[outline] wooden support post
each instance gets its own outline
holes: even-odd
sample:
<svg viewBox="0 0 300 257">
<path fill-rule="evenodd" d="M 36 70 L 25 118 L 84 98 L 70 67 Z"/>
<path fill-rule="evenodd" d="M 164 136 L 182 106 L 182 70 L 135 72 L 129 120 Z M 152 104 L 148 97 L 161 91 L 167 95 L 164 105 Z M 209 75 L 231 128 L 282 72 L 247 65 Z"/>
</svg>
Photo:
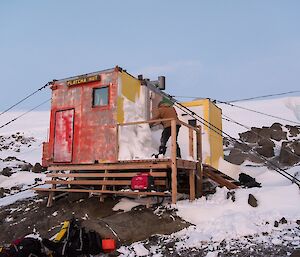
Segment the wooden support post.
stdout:
<svg viewBox="0 0 300 257">
<path fill-rule="evenodd" d="M 119 137 L 120 139 L 119 134 L 119 124 L 117 124 L 116 127 L 116 152 L 117 160 L 116 161 L 120 160 L 119 159 Z"/>
<path fill-rule="evenodd" d="M 103 193 L 100 197 L 100 202 L 104 202 L 104 196 Z M 106 185 L 102 185 L 102 190 L 106 190 Z M 106 181 L 107 179 L 107 177 L 104 177 L 103 180 Z M 106 169 L 104 173 L 107 174 L 108 172 Z"/>
<path fill-rule="evenodd" d="M 171 157 L 172 165 L 171 163 L 172 173 L 172 203 L 175 204 L 177 200 L 177 158 L 176 160 L 177 155 L 176 134 L 176 120 L 172 120 L 171 123 Z"/>
<path fill-rule="evenodd" d="M 193 129 L 191 128 L 189 128 L 189 155 L 194 158 L 194 148 L 193 133 Z"/>
<path fill-rule="evenodd" d="M 195 171 L 193 170 L 189 170 L 189 179 L 190 195 L 190 201 L 196 200 L 195 199 Z"/>
<path fill-rule="evenodd" d="M 47 207 L 52 207 L 53 203 L 53 200 L 55 192 L 54 191 L 50 191 L 48 197 L 47 203 Z M 52 184 L 52 189 L 56 189 L 56 184 Z M 55 177 L 53 177 L 52 180 L 55 180 Z"/>
<path fill-rule="evenodd" d="M 198 161 L 196 175 L 197 173 L 196 186 L 196 191 L 197 189 L 196 195 L 198 198 L 202 196 L 203 190 L 202 191 L 203 183 L 203 179 L 202 160 L 202 130 L 201 126 L 197 126 L 198 130 L 199 131 L 196 131 L 197 149 L 197 159 Z"/>
</svg>

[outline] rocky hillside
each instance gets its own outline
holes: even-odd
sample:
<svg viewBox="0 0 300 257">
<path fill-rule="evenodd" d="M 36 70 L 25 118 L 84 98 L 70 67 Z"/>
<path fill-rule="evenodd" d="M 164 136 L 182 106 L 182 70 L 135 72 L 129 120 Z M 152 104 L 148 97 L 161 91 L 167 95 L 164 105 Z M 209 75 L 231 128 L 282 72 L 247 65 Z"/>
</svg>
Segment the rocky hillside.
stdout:
<svg viewBox="0 0 300 257">
<path fill-rule="evenodd" d="M 300 126 L 283 125 L 279 123 L 273 123 L 270 127 L 264 126 L 260 128 L 256 127 L 252 127 L 251 130 L 241 133 L 239 133 L 239 140 L 245 143 L 232 142 L 226 138 L 224 138 L 224 159 L 232 163 L 240 165 L 247 160 L 256 163 L 263 163 L 264 161 L 257 155 L 253 154 L 254 151 L 271 161 L 283 167 L 293 166 L 294 165 L 300 163 Z"/>
</svg>

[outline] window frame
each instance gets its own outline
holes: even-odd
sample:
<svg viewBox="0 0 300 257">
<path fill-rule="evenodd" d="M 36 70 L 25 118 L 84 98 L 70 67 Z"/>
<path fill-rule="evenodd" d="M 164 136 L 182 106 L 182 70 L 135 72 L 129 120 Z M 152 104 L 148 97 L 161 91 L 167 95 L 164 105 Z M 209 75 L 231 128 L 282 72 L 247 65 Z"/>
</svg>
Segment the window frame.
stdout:
<svg viewBox="0 0 300 257">
<path fill-rule="evenodd" d="M 109 109 L 110 107 L 110 85 L 102 85 L 104 86 L 93 87 L 92 90 L 92 108 Z M 106 88 L 108 89 L 107 98 L 107 105 L 95 105 L 95 91 L 98 89 L 103 89 Z"/>
</svg>

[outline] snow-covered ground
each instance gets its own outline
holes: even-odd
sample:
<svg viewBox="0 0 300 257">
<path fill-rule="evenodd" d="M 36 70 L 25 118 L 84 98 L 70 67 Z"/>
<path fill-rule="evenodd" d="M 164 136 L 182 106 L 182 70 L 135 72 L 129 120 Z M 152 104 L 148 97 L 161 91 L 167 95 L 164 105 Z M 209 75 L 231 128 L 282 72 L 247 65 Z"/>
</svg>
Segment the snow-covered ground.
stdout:
<svg viewBox="0 0 300 257">
<path fill-rule="evenodd" d="M 166 242 L 173 241 L 177 242 L 175 246 L 176 252 L 184 251 L 191 249 L 206 247 L 207 256 L 218 256 L 218 249 L 225 241 L 225 248 L 230 249 L 234 240 L 238 240 L 246 245 L 257 243 L 276 245 L 286 245 L 290 243 L 296 247 L 300 246 L 299 226 L 300 216 L 300 188 L 282 176 L 275 171 L 270 170 L 266 167 L 253 165 L 249 161 L 240 166 L 233 165 L 221 160 L 220 165 L 226 173 L 237 179 L 240 172 L 248 174 L 255 178 L 262 186 L 261 188 L 239 189 L 235 190 L 235 202 L 228 195 L 229 190 L 225 188 L 218 188 L 217 192 L 207 198 L 203 197 L 193 202 L 186 200 L 178 202 L 173 208 L 178 209 L 177 215 L 194 225 L 161 240 Z M 259 101 L 252 101 L 235 103 L 240 106 L 283 118 L 295 122 L 289 122 L 271 117 L 263 116 L 259 114 L 223 104 L 218 105 L 222 109 L 222 113 L 234 120 L 249 127 L 271 126 L 275 121 L 285 125 L 300 125 L 300 97 L 285 98 Z M 130 246 L 120 248 L 121 256 L 163 256 L 164 247 L 148 248 L 146 242 L 137 242 Z M 231 136 L 238 138 L 238 134 L 248 129 L 223 119 L 223 130 Z M 248 203 L 249 194 L 254 195 L 257 200 L 258 207 L 251 207 Z M 287 172 L 300 178 L 300 166 L 290 168 Z M 252 236 L 251 244 L 247 240 L 247 236 Z M 284 221 L 280 224 L 279 220 Z"/>
<path fill-rule="evenodd" d="M 241 189 L 235 190 L 235 202 L 228 194 L 228 190 L 220 187 L 215 194 L 208 197 L 203 197 L 192 202 L 186 200 L 180 201 L 174 206 L 169 207 L 178 209 L 176 214 L 192 224 L 189 228 L 168 236 L 168 240 L 177 240 L 176 246 L 177 252 L 185 249 L 199 247 L 210 242 L 217 244 L 235 239 L 244 240 L 245 236 L 256 236 L 262 243 L 265 239 L 274 244 L 280 244 L 288 240 L 296 247 L 300 245 L 300 237 L 294 234 L 286 236 L 285 232 L 298 230 L 296 222 L 300 220 L 300 192 L 298 187 L 276 172 L 260 166 L 252 166 L 245 162 L 242 166 L 232 165 L 222 161 L 222 167 L 226 167 L 227 173 L 236 178 L 241 171 L 256 178 L 258 182 L 262 184 L 262 188 Z M 0 171 L 6 167 L 12 167 L 13 174 L 9 177 L 0 175 L 0 187 L 7 188 L 18 186 L 25 189 L 33 184 L 36 178 L 44 179 L 44 175 L 20 170 L 17 161 L 4 161 L 9 156 L 14 156 L 29 163 L 41 162 L 42 142 L 47 139 L 49 116 L 49 112 L 33 112 L 19 119 L 15 122 L 1 129 L 0 134 L 9 145 L 12 135 L 21 135 L 26 138 L 32 138 L 29 143 L 16 145 L 0 151 Z M 300 97 L 285 98 L 259 101 L 253 101 L 237 103 L 238 105 L 294 121 L 297 123 L 288 122 L 250 112 L 223 104 L 219 105 L 225 115 L 237 121 L 250 127 L 254 126 L 258 127 L 269 126 L 276 122 L 283 124 L 300 125 Z M 120 248 L 121 256 L 163 256 L 158 248 L 146 249 L 143 242 L 138 242 L 130 246 Z M 9 204 L 19 199 L 33 196 L 32 191 L 25 191 L 16 195 L 0 198 L 0 206 Z M 246 131 L 246 129 L 227 121 L 223 121 L 223 130 L 232 136 L 237 137 L 238 133 Z M 10 112 L 0 117 L 0 125 L 21 114 Z M 116 209 L 122 208 L 127 210 L 137 205 L 129 201 L 122 201 Z M 249 194 L 254 195 L 257 200 L 258 207 L 251 207 L 248 203 Z M 300 166 L 288 169 L 289 173 L 299 176 Z M 278 226 L 273 225 L 283 218 L 287 221 Z M 213 247 L 209 253 L 212 257 L 215 251 Z"/>
</svg>

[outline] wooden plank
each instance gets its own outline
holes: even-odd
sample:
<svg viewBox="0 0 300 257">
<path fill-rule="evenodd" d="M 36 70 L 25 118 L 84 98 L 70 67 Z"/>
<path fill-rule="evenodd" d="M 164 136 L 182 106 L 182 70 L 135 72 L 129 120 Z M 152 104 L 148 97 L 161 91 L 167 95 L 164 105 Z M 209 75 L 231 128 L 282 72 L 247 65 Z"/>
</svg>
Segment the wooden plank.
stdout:
<svg viewBox="0 0 300 257">
<path fill-rule="evenodd" d="M 97 164 L 77 165 L 67 165 L 49 166 L 48 169 L 50 171 L 75 170 L 74 171 L 84 171 L 111 170 L 128 170 L 155 169 L 167 169 L 171 167 L 170 160 L 168 160 L 164 162 L 152 163 L 147 162 L 143 163 L 125 164 L 122 163 L 118 164 Z M 155 161 L 154 159 L 153 162 Z"/>
<path fill-rule="evenodd" d="M 179 159 L 177 159 L 177 168 L 190 170 L 191 169 L 196 169 L 196 166 L 197 162 L 195 161 L 190 161 Z"/>
<path fill-rule="evenodd" d="M 149 196 L 153 195 L 164 196 L 169 196 L 170 194 L 170 192 L 152 192 L 154 191 L 149 192 L 145 191 L 146 192 L 128 191 L 124 191 L 102 190 L 96 190 L 80 189 L 76 189 L 58 188 L 54 189 L 50 188 L 34 188 L 33 190 L 41 192 L 71 192 L 88 193 L 92 193 L 111 194 L 130 195 L 134 195 Z"/>
<path fill-rule="evenodd" d="M 145 124 L 149 123 L 147 124 L 154 123 L 160 123 L 164 121 L 171 121 L 175 119 L 169 118 L 165 119 L 158 119 L 154 120 L 140 121 L 134 122 L 120 123 L 117 125 L 122 126 L 136 125 L 139 124 Z"/>
<path fill-rule="evenodd" d="M 198 129 L 198 127 L 195 127 L 180 120 L 177 121 L 177 122 L 186 127 L 193 130 L 193 131 L 197 131 Z"/>
<path fill-rule="evenodd" d="M 93 178 L 97 177 L 116 178 L 123 178 L 136 176 L 139 172 L 131 172 L 125 173 L 127 172 L 124 172 L 120 173 L 66 173 L 49 173 L 45 176 L 48 177 L 63 177 L 67 178 L 76 177 L 88 177 Z M 154 177 L 167 177 L 167 172 L 150 172 L 150 175 Z"/>
<path fill-rule="evenodd" d="M 50 181 L 45 181 L 45 184 L 51 184 L 70 185 L 119 185 L 123 186 L 127 185 L 131 185 L 131 180 L 68 180 L 48 180 Z M 164 180 L 155 180 L 153 184 L 162 186 L 166 185 L 166 181 Z"/>
<path fill-rule="evenodd" d="M 190 201 L 196 200 L 195 199 L 195 171 L 193 170 L 192 169 L 189 173 L 189 179 L 190 195 Z"/>
<path fill-rule="evenodd" d="M 176 141 L 176 120 L 172 120 L 171 123 L 171 157 L 172 165 L 171 163 L 172 171 L 172 176 L 171 174 L 172 182 L 172 203 L 175 204 L 177 200 L 177 158 L 176 160 L 177 155 L 176 148 L 177 148 Z"/>
<path fill-rule="evenodd" d="M 229 189 L 234 189 L 238 188 L 238 186 L 225 179 L 218 175 L 212 172 L 208 172 L 204 171 L 203 175 L 211 179 L 220 185 L 223 186 L 227 187 Z"/>
</svg>

